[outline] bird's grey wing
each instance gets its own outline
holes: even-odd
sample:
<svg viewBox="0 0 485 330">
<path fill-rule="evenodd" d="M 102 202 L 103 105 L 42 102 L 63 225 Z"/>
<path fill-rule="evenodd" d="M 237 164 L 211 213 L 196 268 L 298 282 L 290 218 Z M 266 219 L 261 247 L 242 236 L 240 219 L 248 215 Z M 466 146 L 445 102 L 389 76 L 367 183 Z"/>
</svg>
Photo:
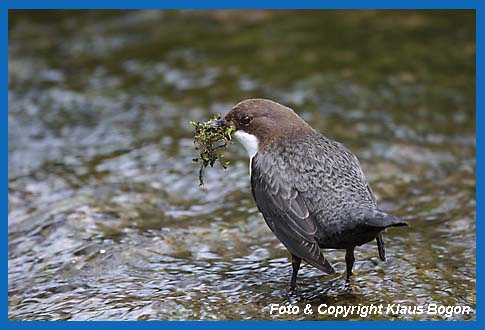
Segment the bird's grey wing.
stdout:
<svg viewBox="0 0 485 330">
<path fill-rule="evenodd" d="M 275 235 L 291 253 L 299 257 L 319 269 L 330 274 L 335 273 L 335 271 L 321 251 L 315 238 L 317 227 L 316 220 L 309 211 L 301 194 L 295 189 L 285 182 L 281 169 L 275 167 L 270 164 L 264 164 L 267 166 L 261 166 L 265 161 L 264 156 L 258 155 L 253 158 L 251 179 L 253 195 L 256 201 L 258 208 L 263 215 L 267 224 Z"/>
</svg>

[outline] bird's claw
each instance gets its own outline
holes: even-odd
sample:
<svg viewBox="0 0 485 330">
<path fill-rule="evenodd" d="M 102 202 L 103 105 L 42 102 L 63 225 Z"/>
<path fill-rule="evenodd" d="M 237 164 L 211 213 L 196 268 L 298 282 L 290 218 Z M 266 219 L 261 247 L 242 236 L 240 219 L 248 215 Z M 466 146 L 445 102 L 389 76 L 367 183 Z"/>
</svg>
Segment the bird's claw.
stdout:
<svg viewBox="0 0 485 330">
<path fill-rule="evenodd" d="M 288 291 L 290 295 L 297 294 L 298 292 L 299 287 L 295 284 L 296 285 L 290 285 Z"/>
</svg>

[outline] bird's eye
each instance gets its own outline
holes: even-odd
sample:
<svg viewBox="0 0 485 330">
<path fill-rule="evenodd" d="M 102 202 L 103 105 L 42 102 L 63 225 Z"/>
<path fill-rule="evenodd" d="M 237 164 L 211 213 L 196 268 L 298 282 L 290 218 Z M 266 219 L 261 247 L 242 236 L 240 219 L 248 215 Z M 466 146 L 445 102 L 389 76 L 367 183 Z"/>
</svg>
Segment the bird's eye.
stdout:
<svg viewBox="0 0 485 330">
<path fill-rule="evenodd" d="M 247 125 L 251 122 L 252 118 L 249 116 L 245 116 L 240 119 L 241 124 L 246 125 Z"/>
</svg>

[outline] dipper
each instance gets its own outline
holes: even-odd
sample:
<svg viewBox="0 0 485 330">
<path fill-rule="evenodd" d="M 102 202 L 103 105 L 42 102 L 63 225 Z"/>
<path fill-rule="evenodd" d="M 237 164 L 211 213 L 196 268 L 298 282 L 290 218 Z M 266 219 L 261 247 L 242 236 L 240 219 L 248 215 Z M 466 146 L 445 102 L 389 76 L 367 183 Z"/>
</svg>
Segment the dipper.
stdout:
<svg viewBox="0 0 485 330">
<path fill-rule="evenodd" d="M 249 99 L 236 104 L 225 117 L 217 121 L 214 125 L 232 125 L 236 127 L 234 135 L 247 150 L 250 160 L 249 168 L 252 192 L 258 208 L 270 229 L 289 251 L 292 257 L 292 273 L 290 288 L 295 289 L 301 259 L 326 273 L 331 274 L 336 272 L 323 254 L 320 248 L 346 249 L 346 279 L 350 279 L 354 262 L 354 248 L 376 239 L 378 252 L 381 259 L 385 262 L 385 252 L 382 231 L 390 226 L 406 226 L 407 222 L 377 209 L 376 200 L 365 177 L 358 159 L 343 145 L 324 136 L 313 129 L 291 109 L 275 102 L 263 99 Z"/>
</svg>

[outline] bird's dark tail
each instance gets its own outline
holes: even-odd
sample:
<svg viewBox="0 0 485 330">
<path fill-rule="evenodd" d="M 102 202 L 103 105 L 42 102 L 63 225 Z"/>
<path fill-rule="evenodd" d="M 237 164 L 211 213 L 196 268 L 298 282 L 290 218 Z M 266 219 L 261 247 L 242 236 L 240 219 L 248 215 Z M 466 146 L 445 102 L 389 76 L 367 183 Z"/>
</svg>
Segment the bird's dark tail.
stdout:
<svg viewBox="0 0 485 330">
<path fill-rule="evenodd" d="M 386 213 L 381 211 L 377 209 L 369 210 L 365 217 L 365 224 L 370 227 L 373 227 L 383 229 L 390 227 L 408 226 L 407 222 L 399 218 Z"/>
</svg>

